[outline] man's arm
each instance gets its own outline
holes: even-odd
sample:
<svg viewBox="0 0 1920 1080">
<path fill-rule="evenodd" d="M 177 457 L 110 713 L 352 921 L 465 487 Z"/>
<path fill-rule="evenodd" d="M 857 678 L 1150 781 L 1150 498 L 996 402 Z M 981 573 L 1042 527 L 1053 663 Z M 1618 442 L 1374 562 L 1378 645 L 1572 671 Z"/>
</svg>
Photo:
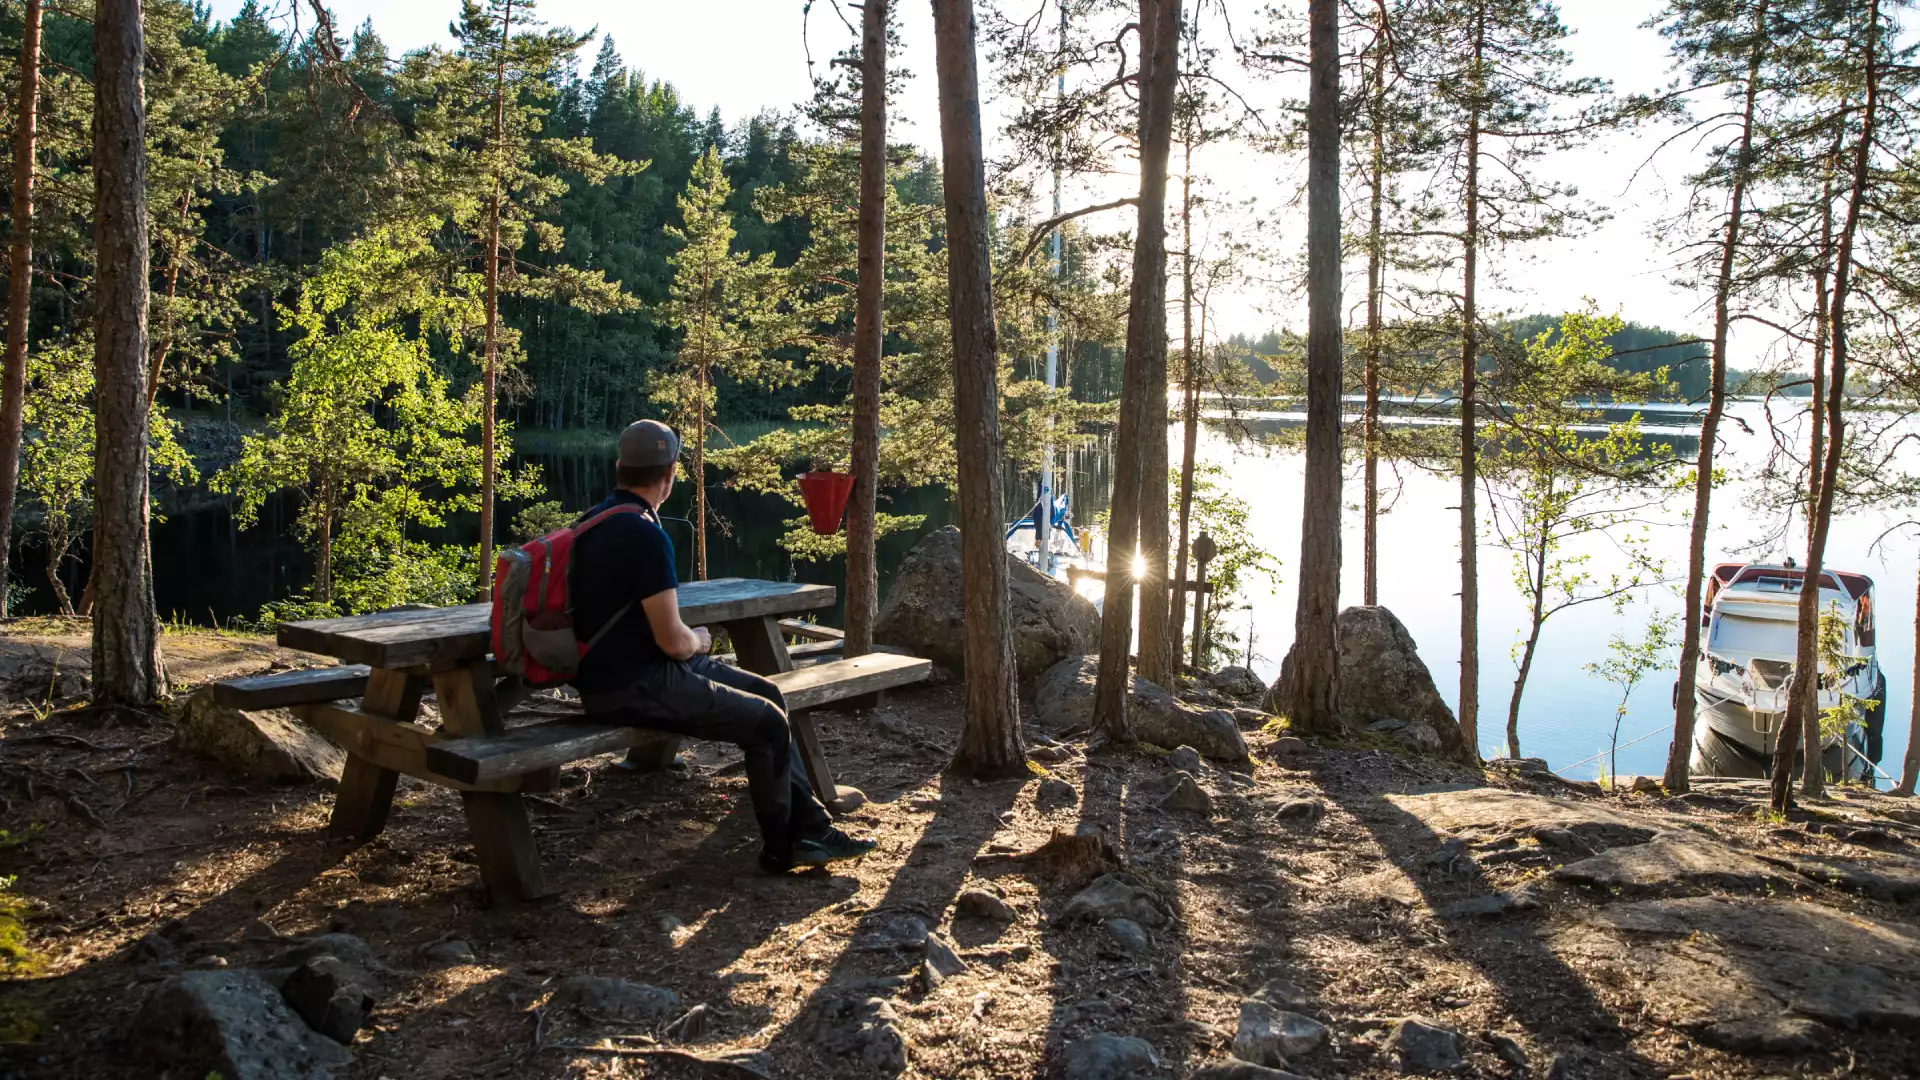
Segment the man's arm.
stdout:
<svg viewBox="0 0 1920 1080">
<path fill-rule="evenodd" d="M 707 652 L 711 647 L 711 634 L 705 627 L 689 628 L 681 619 L 677 599 L 677 589 L 668 589 L 647 597 L 641 602 L 656 642 L 663 652 L 674 659 L 684 661 L 694 655 Z"/>
</svg>

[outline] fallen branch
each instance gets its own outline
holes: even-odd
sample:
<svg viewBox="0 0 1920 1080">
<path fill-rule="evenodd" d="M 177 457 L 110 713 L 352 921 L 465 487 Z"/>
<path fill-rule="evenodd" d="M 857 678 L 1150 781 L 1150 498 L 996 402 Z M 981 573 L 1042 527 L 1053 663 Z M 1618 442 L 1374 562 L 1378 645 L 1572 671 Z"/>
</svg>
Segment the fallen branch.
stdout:
<svg viewBox="0 0 1920 1080">
<path fill-rule="evenodd" d="M 741 1059 L 704 1055 L 690 1051 L 672 1048 L 643 1048 L 589 1045 L 575 1042 L 558 1042 L 547 1044 L 547 1049 L 563 1049 L 576 1052 L 602 1054 L 624 1057 L 662 1057 L 733 1072 L 763 1080 L 771 1080 L 769 1074 Z"/>
</svg>

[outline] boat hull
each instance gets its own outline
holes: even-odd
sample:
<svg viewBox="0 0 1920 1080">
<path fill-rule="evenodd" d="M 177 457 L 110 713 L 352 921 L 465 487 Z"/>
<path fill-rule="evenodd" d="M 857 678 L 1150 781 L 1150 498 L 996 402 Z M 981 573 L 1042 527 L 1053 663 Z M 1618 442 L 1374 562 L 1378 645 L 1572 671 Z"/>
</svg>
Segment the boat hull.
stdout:
<svg viewBox="0 0 1920 1080">
<path fill-rule="evenodd" d="M 1762 731 L 1752 710 L 1732 699 L 1711 699 L 1706 695 L 1697 693 L 1695 730 L 1689 770 L 1696 775 L 1747 778 L 1763 778 L 1771 775 L 1774 736 L 1770 731 Z M 1868 770 L 1858 754 L 1848 752 L 1840 738 L 1829 740 L 1821 751 L 1821 768 L 1826 775 L 1853 779 L 1862 777 Z M 1865 750 L 1864 739 L 1858 724 L 1850 727 L 1844 739 L 1857 750 Z M 1793 771 L 1798 775 L 1804 755 L 1797 755 Z"/>
</svg>

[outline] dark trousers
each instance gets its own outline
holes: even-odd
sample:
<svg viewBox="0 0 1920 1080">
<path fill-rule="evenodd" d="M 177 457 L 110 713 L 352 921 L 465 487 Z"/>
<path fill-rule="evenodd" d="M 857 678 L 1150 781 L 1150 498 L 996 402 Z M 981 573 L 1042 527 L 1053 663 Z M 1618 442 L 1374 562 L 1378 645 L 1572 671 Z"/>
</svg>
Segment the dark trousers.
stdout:
<svg viewBox="0 0 1920 1080">
<path fill-rule="evenodd" d="M 753 809 L 768 852 L 785 859 L 795 838 L 817 835 L 831 824 L 829 815 L 811 789 L 793 741 L 782 692 L 770 681 L 757 675 L 698 654 L 685 662 L 670 662 L 652 668 L 631 690 L 582 696 L 588 720 L 611 725 L 641 727 L 686 737 L 733 743 L 742 748 Z"/>
</svg>

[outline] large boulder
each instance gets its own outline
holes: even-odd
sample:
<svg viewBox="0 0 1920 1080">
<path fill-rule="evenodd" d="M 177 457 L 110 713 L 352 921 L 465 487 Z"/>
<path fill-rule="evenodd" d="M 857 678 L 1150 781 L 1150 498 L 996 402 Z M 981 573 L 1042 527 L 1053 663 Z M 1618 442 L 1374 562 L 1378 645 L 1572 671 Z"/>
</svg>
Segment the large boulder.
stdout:
<svg viewBox="0 0 1920 1080">
<path fill-rule="evenodd" d="M 1389 609 L 1379 606 L 1352 606 L 1341 612 L 1338 619 L 1341 710 L 1344 723 L 1352 730 L 1370 729 L 1401 741 L 1414 750 L 1457 756 L 1467 751 L 1456 718 L 1440 694 L 1407 629 Z M 1297 657 L 1290 648 L 1279 677 L 1267 694 L 1268 710 L 1292 716 L 1285 693 Z"/>
<path fill-rule="evenodd" d="M 344 762 L 344 753 L 286 711 L 280 709 L 245 712 L 219 705 L 212 697 L 212 687 L 203 687 L 186 696 L 172 710 L 176 726 L 172 741 L 177 747 L 213 760 L 241 775 L 269 782 L 294 783 L 317 781 L 338 783 Z"/>
<path fill-rule="evenodd" d="M 1170 750 L 1189 745 L 1209 759 L 1241 763 L 1249 758 L 1245 741 L 1233 716 L 1221 710 L 1201 710 L 1178 701 L 1166 689 L 1133 674 L 1129 693 L 1129 717 L 1137 739 Z M 1091 727 L 1099 656 L 1087 655 L 1065 659 L 1043 673 L 1035 689 L 1036 712 L 1042 727 L 1055 731 Z"/>
<path fill-rule="evenodd" d="M 895 576 L 874 628 L 876 642 L 905 648 L 957 672 L 964 672 L 963 629 L 965 599 L 959 530 L 951 526 L 925 536 L 909 553 Z M 1097 645 L 1101 619 L 1096 607 L 1065 583 L 1047 576 L 1009 555 L 1009 626 L 1015 664 L 1021 680 L 1033 679 L 1064 658 L 1089 651 Z"/>
<path fill-rule="evenodd" d="M 313 1030 L 297 1016 L 274 987 L 257 973 L 237 970 L 188 971 L 165 981 L 151 994 L 128 1033 L 129 1055 L 152 1069 L 178 1068 L 176 1075 L 200 1077 L 216 1073 L 228 1080 L 323 1080 L 350 1063 L 350 1054 L 338 1043 Z"/>
</svg>

